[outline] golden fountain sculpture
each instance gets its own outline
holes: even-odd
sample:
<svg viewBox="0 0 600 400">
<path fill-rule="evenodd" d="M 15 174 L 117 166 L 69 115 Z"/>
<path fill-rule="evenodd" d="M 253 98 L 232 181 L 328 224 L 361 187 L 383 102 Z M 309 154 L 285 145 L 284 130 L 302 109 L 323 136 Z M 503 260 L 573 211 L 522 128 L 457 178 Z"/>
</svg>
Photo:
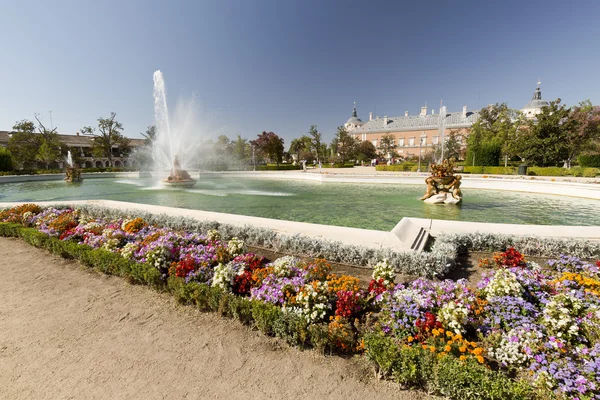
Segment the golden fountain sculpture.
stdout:
<svg viewBox="0 0 600 400">
<path fill-rule="evenodd" d="M 189 188 L 195 185 L 197 181 L 190 176 L 186 170 L 182 169 L 177 157 L 176 155 L 173 162 L 173 167 L 169 176 L 165 179 L 163 179 L 163 183 L 169 184 L 168 186 Z"/>
<path fill-rule="evenodd" d="M 81 176 L 81 172 L 76 164 L 71 165 L 66 168 L 64 180 L 68 182 L 80 182 L 84 180 Z"/>
<path fill-rule="evenodd" d="M 431 176 L 427 177 L 425 181 L 427 188 L 425 195 L 420 199 L 427 203 L 436 204 L 459 204 L 462 200 L 462 193 L 460 189 L 461 179 L 461 175 L 454 175 L 454 158 L 445 160 L 439 165 L 433 163 L 431 166 Z"/>
</svg>

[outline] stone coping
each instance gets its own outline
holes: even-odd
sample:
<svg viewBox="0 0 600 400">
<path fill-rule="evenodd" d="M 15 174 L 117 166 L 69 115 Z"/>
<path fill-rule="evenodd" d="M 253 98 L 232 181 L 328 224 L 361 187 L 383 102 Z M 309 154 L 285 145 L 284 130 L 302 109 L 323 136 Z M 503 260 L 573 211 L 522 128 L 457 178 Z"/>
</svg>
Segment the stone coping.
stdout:
<svg viewBox="0 0 600 400">
<path fill-rule="evenodd" d="M 43 202 L 36 202 L 40 205 L 47 206 L 62 204 L 68 204 L 72 206 L 83 205 L 93 205 L 128 211 L 142 211 L 158 214 L 187 217 L 202 221 L 215 221 L 236 226 L 243 226 L 247 225 L 269 229 L 283 235 L 300 235 L 316 239 L 342 242 L 347 245 L 362 246 L 373 249 L 389 248 L 398 251 L 410 251 L 422 228 L 434 237 L 444 234 L 457 233 L 491 233 L 520 236 L 525 235 L 532 235 L 544 237 L 555 237 L 585 239 L 596 241 L 600 241 L 600 226 L 573 226 L 527 225 L 471 222 L 439 220 L 405 217 L 390 231 L 382 231 L 281 220 L 257 217 L 213 212 L 108 200 L 75 200 L 73 201 Z M 10 207 L 23 203 L 0 203 L 0 208 Z"/>
</svg>

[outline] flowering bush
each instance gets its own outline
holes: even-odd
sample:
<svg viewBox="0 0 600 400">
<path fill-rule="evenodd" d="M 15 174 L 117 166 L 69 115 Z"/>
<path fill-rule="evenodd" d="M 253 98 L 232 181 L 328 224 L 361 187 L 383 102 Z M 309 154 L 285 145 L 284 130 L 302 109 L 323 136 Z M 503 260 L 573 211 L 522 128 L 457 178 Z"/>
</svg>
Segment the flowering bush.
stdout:
<svg viewBox="0 0 600 400">
<path fill-rule="evenodd" d="M 147 218 L 124 220 L 119 216 L 99 218 L 69 209 L 23 207 L 1 212 L 2 221 L 19 223 L 37 228 L 34 244 L 46 240 L 60 251 L 81 251 L 74 243 L 105 250 L 98 255 L 114 255 L 110 263 L 102 260 L 102 268 L 113 272 L 126 271 L 144 282 L 168 281 L 174 293 L 191 303 L 204 304 L 204 309 L 214 309 L 229 315 L 236 315 L 248 323 L 253 320 L 264 331 L 298 338 L 297 343 L 319 343 L 319 334 L 329 343 L 325 347 L 342 352 L 362 351 L 364 345 L 369 357 L 401 355 L 414 360 L 427 353 L 429 362 L 438 363 L 438 378 L 446 365 L 454 367 L 484 364 L 485 368 L 516 373 L 541 390 L 552 390 L 557 398 L 600 399 L 600 265 L 586 262 L 574 256 L 560 256 L 543 268 L 524 261 L 514 249 L 503 253 L 501 268 L 487 272 L 475 286 L 470 288 L 465 280 L 430 281 L 425 279 L 394 285 L 395 270 L 392 262 L 377 262 L 368 290 L 362 290 L 357 279 L 333 274 L 326 260 L 303 261 L 291 256 L 282 257 L 266 265 L 266 260 L 251 253 L 243 254 L 243 242 L 235 240 L 226 241 L 215 231 L 205 235 L 157 226 Z M 483 239 L 497 240 L 492 246 L 509 243 L 507 239 L 476 235 L 456 237 L 453 245 L 479 247 L 489 246 Z M 412 368 L 406 359 L 386 364 L 396 376 L 406 377 Z M 577 254 L 596 251 L 590 245 L 575 248 Z M 435 246 L 446 246 L 449 255 L 451 245 L 442 241 Z M 251 298 L 234 297 L 224 291 Z M 559 242 L 548 241 L 547 248 Z M 218 296 L 229 296 L 221 303 Z M 445 362 L 449 358 L 455 360 L 455 364 Z M 418 367 L 427 368 L 424 360 Z"/>
<path fill-rule="evenodd" d="M 232 257 L 235 257 L 242 254 L 246 251 L 246 246 L 244 241 L 239 239 L 236 237 L 234 237 L 227 242 L 227 248 L 229 252 Z"/>
<path fill-rule="evenodd" d="M 384 285 L 389 285 L 394 283 L 395 277 L 395 271 L 386 258 L 376 264 L 373 269 L 373 273 L 372 275 L 373 279 L 377 281 L 381 279 L 383 280 Z"/>
</svg>

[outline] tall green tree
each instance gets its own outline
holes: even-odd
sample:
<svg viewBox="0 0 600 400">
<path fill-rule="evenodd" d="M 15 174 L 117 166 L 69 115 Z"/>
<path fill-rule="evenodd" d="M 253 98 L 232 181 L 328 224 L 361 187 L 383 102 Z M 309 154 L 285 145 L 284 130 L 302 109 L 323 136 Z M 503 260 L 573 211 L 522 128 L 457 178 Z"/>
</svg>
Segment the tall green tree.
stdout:
<svg viewBox="0 0 600 400">
<path fill-rule="evenodd" d="M 542 107 L 541 113 L 537 115 L 535 120 L 529 120 L 526 126 L 519 128 L 514 144 L 514 148 L 519 156 L 528 162 L 540 166 L 559 166 L 567 161 L 569 157 L 569 151 L 567 139 L 571 130 L 575 128 L 575 123 L 571 117 L 571 110 L 561 103 L 560 99 L 551 102 L 548 106 Z"/>
<path fill-rule="evenodd" d="M 249 145 L 247 139 L 242 138 L 240 134 L 237 134 L 237 139 L 231 142 L 232 154 L 235 159 L 241 162 L 243 162 L 247 160 L 249 156 Z"/>
<path fill-rule="evenodd" d="M 462 139 L 462 134 L 458 130 L 452 129 L 448 134 L 445 139 L 444 150 L 444 158 L 447 159 L 454 158 L 459 161 L 461 155 Z M 433 146 L 433 160 L 440 160 L 442 155 L 442 143 L 440 142 Z"/>
<path fill-rule="evenodd" d="M 302 136 L 301 138 L 297 138 L 292 140 L 290 144 L 289 151 L 290 154 L 292 154 L 296 155 L 296 160 L 300 162 L 300 156 L 301 152 L 306 151 L 310 151 L 310 140 L 311 139 L 306 136 Z"/>
<path fill-rule="evenodd" d="M 109 166 L 113 167 L 113 148 L 118 148 L 119 151 L 127 153 L 129 150 L 129 139 L 128 139 L 122 135 L 123 125 L 116 120 L 116 112 L 111 112 L 109 118 L 98 118 L 98 133 L 95 133 L 95 129 L 90 126 L 83 127 L 81 130 L 82 134 L 93 136 L 92 154 L 96 157 L 108 157 Z"/>
<path fill-rule="evenodd" d="M 353 157 L 355 153 L 357 143 L 353 136 L 349 134 L 344 126 L 338 126 L 336 134 L 331 144 L 332 149 L 338 156 L 341 163 L 343 163 Z"/>
<path fill-rule="evenodd" d="M 7 147 L 12 155 L 13 159 L 19 168 L 31 168 L 35 167 L 36 161 L 36 157 L 39 147 L 39 142 L 35 133 L 35 126 L 33 122 L 28 120 L 23 120 L 18 122 L 13 126 L 11 135 Z"/>
<path fill-rule="evenodd" d="M 517 128 L 522 124 L 518 112 L 509 108 L 505 103 L 501 103 L 480 109 L 478 121 L 473 124 L 467 141 L 467 150 L 466 163 L 469 165 L 498 165 L 499 160 L 495 160 L 490 154 L 501 154 L 507 157 L 513 156 L 515 151 L 513 142 L 516 134 Z"/>
<path fill-rule="evenodd" d="M 373 144 L 369 141 L 361 141 L 356 147 L 356 159 L 362 162 L 365 161 L 369 161 L 373 159 L 377 158 L 377 150 Z"/>
<path fill-rule="evenodd" d="M 315 154 L 318 163 L 321 161 L 322 151 L 322 135 L 317 129 L 317 125 L 311 125 L 309 132 L 309 136 L 311 145 L 311 149 Z"/>
<path fill-rule="evenodd" d="M 398 155 L 395 150 L 397 146 L 396 144 L 394 135 L 390 133 L 383 135 L 379 141 L 379 149 L 384 157 L 389 158 L 397 157 Z"/>
<path fill-rule="evenodd" d="M 271 162 L 275 161 L 278 166 L 282 161 L 284 150 L 284 140 L 274 133 L 270 132 L 263 131 L 256 139 L 250 142 L 257 149 L 264 155 L 269 158 Z"/>
</svg>

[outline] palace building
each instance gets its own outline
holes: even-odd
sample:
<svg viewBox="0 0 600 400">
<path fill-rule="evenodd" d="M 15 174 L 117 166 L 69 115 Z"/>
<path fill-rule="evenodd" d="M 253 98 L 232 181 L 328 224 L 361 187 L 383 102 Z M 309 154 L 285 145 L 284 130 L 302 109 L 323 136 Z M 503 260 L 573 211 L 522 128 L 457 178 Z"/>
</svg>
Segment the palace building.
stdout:
<svg viewBox="0 0 600 400">
<path fill-rule="evenodd" d="M 401 157 L 408 158 L 429 152 L 434 146 L 440 142 L 442 136 L 448 137 L 449 131 L 457 131 L 460 135 L 463 147 L 466 147 L 466 139 L 472 125 L 479 119 L 479 111 L 469 111 L 465 105 L 461 111 L 455 112 L 447 112 L 445 107 L 441 107 L 438 112 L 433 108 L 429 113 L 427 106 L 422 106 L 419 115 L 409 115 L 409 111 L 405 111 L 404 116 L 384 117 L 375 116 L 369 112 L 369 120 L 365 123 L 357 116 L 356 103 L 354 103 L 352 115 L 344 125 L 346 129 L 355 139 L 372 142 L 374 146 L 378 148 L 382 137 L 389 134 L 393 134 L 396 150 Z M 532 99 L 525 107 L 520 110 L 528 119 L 535 119 L 537 115 L 541 113 L 542 107 L 550 105 L 547 101 L 542 99 L 539 80 Z"/>
<path fill-rule="evenodd" d="M 351 118 L 344 125 L 347 131 L 356 139 L 363 141 L 371 141 L 375 147 L 379 147 L 382 136 L 390 134 L 394 136 L 394 142 L 396 150 L 401 157 L 409 157 L 418 156 L 420 151 L 424 154 L 430 151 L 440 141 L 442 136 L 447 136 L 452 129 L 459 132 L 463 138 L 467 135 L 472 124 L 478 120 L 479 111 L 468 111 L 466 105 L 461 112 L 446 112 L 446 108 L 442 106 L 438 114 L 433 108 L 429 114 L 427 106 L 421 107 L 419 115 L 410 115 L 407 110 L 403 116 L 385 117 L 373 117 L 373 113 L 369 113 L 369 120 L 364 123 L 357 117 L 355 105 Z M 462 139 L 465 146 L 467 141 Z"/>
</svg>

